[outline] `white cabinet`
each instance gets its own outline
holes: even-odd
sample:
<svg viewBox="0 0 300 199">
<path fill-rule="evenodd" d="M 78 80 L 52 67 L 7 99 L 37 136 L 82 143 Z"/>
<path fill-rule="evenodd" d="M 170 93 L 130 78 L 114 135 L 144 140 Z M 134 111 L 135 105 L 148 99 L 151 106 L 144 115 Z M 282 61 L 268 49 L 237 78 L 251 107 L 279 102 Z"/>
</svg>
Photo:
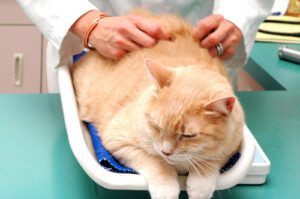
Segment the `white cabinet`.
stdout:
<svg viewBox="0 0 300 199">
<path fill-rule="evenodd" d="M 0 93 L 36 93 L 45 92 L 45 76 L 43 75 L 45 70 L 44 65 L 44 43 L 42 35 L 39 31 L 25 15 L 19 6 L 15 1 L 7 0 L 1 0 L 0 3 Z"/>
</svg>

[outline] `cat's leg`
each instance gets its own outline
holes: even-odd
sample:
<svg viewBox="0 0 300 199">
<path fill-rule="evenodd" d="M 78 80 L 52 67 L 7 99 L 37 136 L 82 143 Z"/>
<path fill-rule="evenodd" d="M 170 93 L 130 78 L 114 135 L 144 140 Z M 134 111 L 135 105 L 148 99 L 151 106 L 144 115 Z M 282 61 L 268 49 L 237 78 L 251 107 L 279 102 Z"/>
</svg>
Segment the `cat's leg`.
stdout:
<svg viewBox="0 0 300 199">
<path fill-rule="evenodd" d="M 189 198 L 190 199 L 208 199 L 212 197 L 216 187 L 216 182 L 219 175 L 219 171 L 216 171 L 212 172 L 208 173 L 210 174 L 202 175 L 198 172 L 190 172 L 187 178 L 187 191 Z"/>
<path fill-rule="evenodd" d="M 140 174 L 145 177 L 148 184 L 148 188 L 152 199 L 178 199 L 180 191 L 177 172 L 173 167 L 169 165 L 163 160 L 159 157 L 148 154 L 142 150 L 131 147 L 130 148 L 126 147 L 126 150 L 121 148 L 117 151 L 114 151 L 113 155 L 119 159 L 122 163 L 136 170 Z M 127 151 L 126 155 L 123 154 Z"/>
<path fill-rule="evenodd" d="M 139 167 L 139 173 L 145 177 L 147 181 L 148 185 L 148 188 L 152 199 L 178 199 L 180 191 L 177 172 L 174 168 L 159 160 L 153 157 L 149 157 L 147 158 L 142 160 L 145 164 L 137 167 Z M 137 163 L 140 164 L 142 163 Z"/>
</svg>

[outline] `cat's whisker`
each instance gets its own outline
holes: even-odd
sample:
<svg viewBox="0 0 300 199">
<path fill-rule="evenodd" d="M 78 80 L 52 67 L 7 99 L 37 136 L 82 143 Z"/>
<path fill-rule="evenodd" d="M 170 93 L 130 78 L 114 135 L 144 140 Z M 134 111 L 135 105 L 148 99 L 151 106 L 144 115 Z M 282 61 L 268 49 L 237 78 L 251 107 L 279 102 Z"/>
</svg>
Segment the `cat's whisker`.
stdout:
<svg viewBox="0 0 300 199">
<path fill-rule="evenodd" d="M 213 164 L 204 160 L 199 160 L 201 163 L 209 166 L 209 168 L 213 168 L 217 170 L 220 170 L 220 168 Z M 199 165 L 201 164 L 199 162 L 195 160 Z M 207 171 L 210 172 L 212 172 L 212 170 Z M 207 167 L 204 168 L 209 169 Z"/>
<path fill-rule="evenodd" d="M 210 156 L 204 156 L 199 154 L 199 152 L 195 153 L 191 153 L 181 154 L 176 154 L 176 156 L 181 158 L 184 157 L 190 157 L 190 158 L 194 157 L 198 157 L 208 160 L 220 160 L 224 161 L 222 160 L 227 160 L 227 158 L 218 157 Z"/>
<path fill-rule="evenodd" d="M 194 160 L 197 164 L 198 166 L 199 164 L 199 168 L 200 167 L 204 170 L 206 171 L 207 176 L 210 176 L 209 172 L 210 174 L 211 172 L 210 168 L 209 170 L 207 166 L 206 168 L 205 166 L 200 164 L 200 162 L 199 162 L 195 160 Z"/>
<path fill-rule="evenodd" d="M 202 161 L 200 162 L 208 165 L 214 168 L 219 170 L 221 168 L 218 167 L 214 164 L 203 159 L 199 159 L 195 158 L 200 161 Z"/>
<path fill-rule="evenodd" d="M 192 170 L 192 168 L 191 168 L 189 163 L 187 162 L 189 161 L 185 161 L 185 165 L 186 165 L 188 171 Z"/>
<path fill-rule="evenodd" d="M 186 169 L 189 171 L 190 169 L 189 162 L 188 164 L 188 159 L 183 159 L 182 164 L 183 162 L 183 165 L 185 168 Z"/>
<path fill-rule="evenodd" d="M 202 159 L 211 160 L 226 160 L 226 158 L 219 158 L 215 157 L 203 156 L 196 156 L 194 157 L 198 157 Z"/>
<path fill-rule="evenodd" d="M 193 167 L 192 167 L 190 162 L 188 160 L 186 161 L 185 162 L 186 166 L 188 171 L 190 172 L 193 171 Z"/>
<path fill-rule="evenodd" d="M 189 166 L 187 162 L 187 159 L 184 158 L 183 160 L 183 164 L 186 170 L 189 170 Z"/>
<path fill-rule="evenodd" d="M 202 167 L 202 165 L 200 163 L 193 159 L 191 159 L 191 160 L 196 167 L 197 165 L 197 169 L 198 168 L 207 176 L 210 176 L 209 172 L 210 173 L 205 167 Z M 199 173 L 198 169 L 197 172 L 198 170 L 197 174 L 201 176 L 203 176 Z"/>
<path fill-rule="evenodd" d="M 193 169 L 195 173 L 196 173 L 200 176 L 201 176 L 201 172 L 200 174 L 199 171 L 195 165 L 195 163 L 191 160 L 193 159 L 187 159 L 189 164 L 190 164 L 191 168 L 192 171 Z M 202 170 L 202 168 L 200 168 L 198 169 Z"/>
</svg>

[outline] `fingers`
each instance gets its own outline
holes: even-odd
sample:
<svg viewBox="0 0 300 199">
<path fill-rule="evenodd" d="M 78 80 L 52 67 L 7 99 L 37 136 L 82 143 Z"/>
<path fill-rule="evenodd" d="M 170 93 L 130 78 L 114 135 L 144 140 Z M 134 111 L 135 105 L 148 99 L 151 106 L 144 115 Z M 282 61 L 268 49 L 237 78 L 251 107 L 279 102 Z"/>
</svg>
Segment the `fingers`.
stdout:
<svg viewBox="0 0 300 199">
<path fill-rule="evenodd" d="M 135 24 L 134 24 L 130 22 L 123 22 L 117 29 L 118 33 L 122 35 L 128 39 L 144 47 L 151 47 L 156 43 L 156 39 L 150 36 L 136 27 Z"/>
<path fill-rule="evenodd" d="M 206 37 L 200 42 L 200 45 L 205 48 L 210 48 L 215 46 L 229 36 L 232 30 L 231 25 L 230 27 L 228 23 L 220 23 L 217 29 Z M 223 47 L 225 47 L 224 44 Z"/>
<path fill-rule="evenodd" d="M 236 34 L 231 34 L 221 42 L 225 50 L 223 55 L 221 57 L 222 59 L 226 59 L 225 60 L 230 58 L 233 57 L 236 51 L 236 47 L 237 47 L 241 39 L 241 35 L 239 40 L 238 36 L 237 38 L 238 33 L 234 33 Z"/>
<path fill-rule="evenodd" d="M 221 59 L 226 60 L 234 56 L 235 52 L 236 52 L 236 48 L 232 47 L 228 47 L 230 48 L 227 48 L 223 55 L 222 54 Z"/>
<path fill-rule="evenodd" d="M 157 42 L 157 41 L 162 39 L 165 40 L 170 40 L 171 35 L 163 30 L 159 25 L 148 20 L 144 18 L 132 15 L 131 15 L 127 17 L 131 20 L 127 22 L 125 22 L 118 28 L 118 32 L 134 42 L 144 47 L 150 47 L 154 46 Z"/>
<path fill-rule="evenodd" d="M 135 26 L 136 24 L 137 28 L 154 38 L 159 39 L 169 40 L 171 36 L 170 34 L 166 32 L 157 24 L 143 18 L 138 17 L 134 16 L 131 17 L 135 20 Z"/>
<path fill-rule="evenodd" d="M 217 52 L 216 45 L 219 43 L 221 43 L 224 49 L 224 54 L 223 52 L 222 58 L 226 59 L 231 57 L 233 56 L 235 52 L 235 48 L 238 44 L 238 39 L 235 34 L 231 34 L 225 38 L 221 41 L 219 41 L 214 45 L 210 46 L 209 49 L 210 54 L 214 57 L 217 56 Z"/>
<path fill-rule="evenodd" d="M 120 59 L 128 52 L 137 50 L 143 47 L 151 47 L 155 45 L 159 39 L 171 40 L 172 35 L 166 32 L 157 24 L 151 21 L 138 16 L 130 15 L 129 16 L 113 17 L 105 18 L 100 21 L 101 23 L 92 33 L 90 38 L 93 45 L 104 56 L 114 59 Z M 236 48 L 241 41 L 242 35 L 241 31 L 233 24 L 225 19 L 220 15 L 211 15 L 198 23 L 194 31 L 193 36 L 200 41 L 200 45 L 205 48 L 207 48 L 212 56 L 216 56 L 217 52 L 215 46 L 219 43 L 221 43 L 224 49 L 224 53 L 220 57 L 224 59 L 227 59 L 233 56 Z"/>
<path fill-rule="evenodd" d="M 91 33 L 89 42 L 94 46 L 99 53 L 109 58 L 116 59 L 120 59 L 128 52 L 137 50 L 143 47 L 149 48 L 155 45 L 157 41 L 163 39 L 170 40 L 171 36 L 170 34 L 162 30 L 162 28 L 157 24 L 149 20 L 143 18 L 139 16 L 129 15 L 128 16 L 112 17 L 108 17 L 101 20 L 95 30 Z"/>
<path fill-rule="evenodd" d="M 193 36 L 201 41 L 202 40 L 208 35 L 216 29 L 217 29 L 222 19 L 224 18 L 220 15 L 211 15 L 203 20 L 199 21 L 194 31 Z"/>
<path fill-rule="evenodd" d="M 220 58 L 225 60 L 231 58 L 233 55 L 234 57 L 234 55 L 236 51 L 234 47 L 228 47 L 220 57 Z M 217 52 L 216 47 L 211 48 L 209 49 L 209 53 L 214 57 L 217 56 Z"/>
<path fill-rule="evenodd" d="M 112 43 L 112 45 L 116 48 L 124 49 L 126 51 L 131 52 L 129 51 L 134 51 L 140 49 L 140 45 L 137 44 L 128 39 L 122 35 L 118 35 L 113 38 L 115 40 Z"/>
<path fill-rule="evenodd" d="M 125 50 L 118 48 L 112 46 L 104 43 L 101 44 L 103 45 L 95 46 L 98 52 L 100 52 L 100 54 L 108 58 L 110 58 L 116 60 L 121 59 L 127 52 Z"/>
<path fill-rule="evenodd" d="M 193 37 L 200 40 L 200 46 L 209 49 L 210 54 L 213 56 L 217 56 L 217 51 L 215 46 L 219 43 L 224 47 L 224 53 L 220 57 L 223 59 L 228 59 L 234 56 L 236 47 L 238 46 L 242 38 L 242 34 L 239 28 L 229 21 L 225 19 L 220 15 L 212 15 L 206 18 L 205 18 L 198 23 L 194 31 Z"/>
</svg>

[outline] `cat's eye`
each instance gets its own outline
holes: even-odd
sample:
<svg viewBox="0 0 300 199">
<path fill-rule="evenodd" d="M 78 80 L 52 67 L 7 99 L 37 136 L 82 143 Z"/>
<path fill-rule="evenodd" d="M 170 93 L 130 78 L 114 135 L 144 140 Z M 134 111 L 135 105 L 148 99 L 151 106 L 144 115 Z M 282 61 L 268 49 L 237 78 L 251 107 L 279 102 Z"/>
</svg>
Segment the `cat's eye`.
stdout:
<svg viewBox="0 0 300 199">
<path fill-rule="evenodd" d="M 186 138 L 192 138 L 196 137 L 197 134 L 182 134 L 181 137 Z"/>
<path fill-rule="evenodd" d="M 159 131 L 160 129 L 160 127 L 154 123 L 153 122 L 149 122 L 150 127 L 152 127 L 154 129 Z"/>
<path fill-rule="evenodd" d="M 162 128 L 155 123 L 151 121 L 149 123 L 151 127 L 160 132 L 164 133 L 164 132 L 163 128 Z"/>
</svg>

